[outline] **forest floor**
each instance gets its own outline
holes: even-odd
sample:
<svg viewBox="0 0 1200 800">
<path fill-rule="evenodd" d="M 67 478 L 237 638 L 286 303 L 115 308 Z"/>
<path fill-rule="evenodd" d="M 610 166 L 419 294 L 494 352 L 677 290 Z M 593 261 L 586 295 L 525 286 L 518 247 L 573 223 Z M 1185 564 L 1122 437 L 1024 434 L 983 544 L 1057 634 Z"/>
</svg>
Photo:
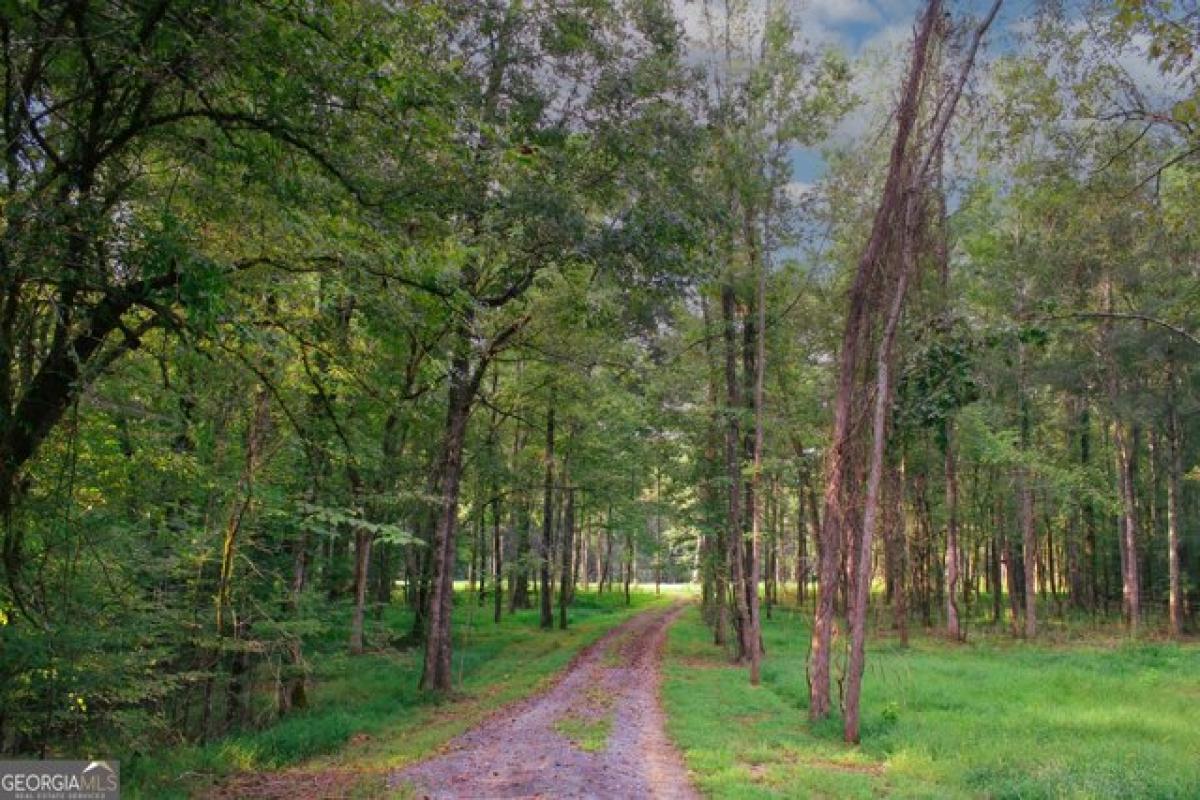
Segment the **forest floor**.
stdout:
<svg viewBox="0 0 1200 800">
<path fill-rule="evenodd" d="M 547 692 L 518 705 L 455 740 L 444 755 L 397 772 L 389 778 L 389 786 L 417 796 L 439 798 L 499 798 L 524 797 L 585 798 L 601 797 L 696 798 L 681 758 L 667 738 L 659 696 L 661 654 L 669 627 L 688 606 L 679 602 L 667 610 L 646 612 L 619 626 L 581 654 L 560 682 Z"/>
<path fill-rule="evenodd" d="M 1147 798 L 1200 798 L 1200 727 L 1195 724 L 1196 699 L 1200 697 L 1200 643 L 1164 641 L 1149 631 L 1141 641 L 1128 641 L 1116 621 L 1046 620 L 1036 642 L 1019 641 L 974 618 L 968 643 L 954 643 L 914 626 L 910 646 L 902 647 L 890 630 L 873 631 L 869 641 L 863 699 L 862 744 L 854 747 L 841 742 L 841 720 L 835 717 L 812 726 L 807 720 L 806 664 L 811 610 L 778 606 L 763 628 L 766 650 L 760 687 L 750 687 L 745 669 L 732 666 L 693 607 L 670 630 L 663 667 L 663 700 L 670 736 L 680 748 L 699 791 L 711 798 Z"/>
</svg>

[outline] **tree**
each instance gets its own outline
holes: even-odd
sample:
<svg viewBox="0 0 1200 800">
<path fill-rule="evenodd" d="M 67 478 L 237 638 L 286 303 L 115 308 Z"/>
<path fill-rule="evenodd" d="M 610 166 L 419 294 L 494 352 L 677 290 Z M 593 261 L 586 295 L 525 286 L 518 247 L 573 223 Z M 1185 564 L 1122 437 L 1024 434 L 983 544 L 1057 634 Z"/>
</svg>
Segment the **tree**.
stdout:
<svg viewBox="0 0 1200 800">
<path fill-rule="evenodd" d="M 827 465 L 821 581 L 810 665 L 810 718 L 819 719 L 829 711 L 829 665 L 833 604 L 842 530 L 847 518 L 845 481 L 856 473 L 847 458 L 850 441 L 850 417 L 861 389 L 856 383 L 868 331 L 870 303 L 886 299 L 887 319 L 877 350 L 874 389 L 875 397 L 866 496 L 861 531 L 853 545 L 854 581 L 851 591 L 851 647 L 845 703 L 845 740 L 856 743 L 859 735 L 859 697 L 865 654 L 865 625 L 870 586 L 872 541 L 878 512 L 885 437 L 892 396 L 890 365 L 895 335 L 910 275 L 914 270 L 925 186 L 933 159 L 941 150 L 941 145 L 982 38 L 1000 8 L 997 1 L 974 32 L 957 77 L 935 107 L 924 142 L 910 147 L 928 71 L 927 59 L 941 15 L 939 3 L 933 0 L 925 9 L 914 41 L 912 59 L 896 116 L 897 130 L 880 201 L 852 288 L 840 360 L 831 455 Z M 889 289 L 872 282 L 878 262 L 886 263 L 891 254 L 894 283 Z M 899 241 L 887 238 L 889 231 L 899 229 Z"/>
</svg>

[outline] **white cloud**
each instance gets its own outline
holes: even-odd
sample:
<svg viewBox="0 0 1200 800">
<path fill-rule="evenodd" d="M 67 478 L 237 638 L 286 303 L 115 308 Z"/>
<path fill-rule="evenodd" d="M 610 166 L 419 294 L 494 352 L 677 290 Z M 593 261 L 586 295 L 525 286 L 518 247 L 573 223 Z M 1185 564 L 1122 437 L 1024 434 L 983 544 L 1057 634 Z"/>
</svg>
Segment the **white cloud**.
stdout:
<svg viewBox="0 0 1200 800">
<path fill-rule="evenodd" d="M 798 44 L 806 43 L 821 45 L 829 44 L 849 50 L 849 43 L 836 27 L 848 23 L 873 23 L 880 19 L 872 0 L 811 0 L 807 2 L 787 3 L 798 34 Z M 690 51 L 701 57 L 720 47 L 719 43 L 711 40 L 721 37 L 729 20 L 726 0 L 673 0 L 677 17 L 681 21 Z M 731 3 L 741 9 L 734 18 L 731 38 L 736 41 L 757 41 L 764 24 L 770 0 L 745 0 L 741 4 Z"/>
<path fill-rule="evenodd" d="M 879 9 L 869 0 L 811 0 L 799 8 L 799 16 L 802 20 L 811 16 L 819 20 L 835 24 L 842 23 L 860 23 L 867 24 L 880 23 L 884 18 Z"/>
<path fill-rule="evenodd" d="M 1136 34 L 1132 39 L 1130 46 L 1124 49 L 1116 59 L 1118 64 L 1137 88 L 1152 101 L 1163 102 L 1176 97 L 1181 93 L 1186 91 L 1183 80 L 1165 75 L 1160 69 L 1157 62 L 1151 59 L 1149 54 L 1151 39 L 1147 34 Z"/>
<path fill-rule="evenodd" d="M 915 21 L 912 17 L 892 22 L 881 27 L 865 39 L 860 49 L 860 54 L 877 53 L 884 55 L 898 55 L 903 57 L 907 55 L 908 46 L 912 39 Z"/>
</svg>

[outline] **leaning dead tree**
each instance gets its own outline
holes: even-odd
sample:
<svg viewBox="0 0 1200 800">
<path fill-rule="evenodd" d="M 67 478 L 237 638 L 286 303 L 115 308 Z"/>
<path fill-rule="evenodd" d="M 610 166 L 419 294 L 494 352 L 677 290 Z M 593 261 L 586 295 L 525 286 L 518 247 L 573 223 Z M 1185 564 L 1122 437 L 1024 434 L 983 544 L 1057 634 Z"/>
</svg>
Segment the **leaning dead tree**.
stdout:
<svg viewBox="0 0 1200 800">
<path fill-rule="evenodd" d="M 941 92 L 936 59 L 946 27 L 941 0 L 929 0 L 917 25 L 910 62 L 895 115 L 896 128 L 881 196 L 850 292 L 840 357 L 831 442 L 827 457 L 818 588 L 809 665 L 810 719 L 826 718 L 831 710 L 831 660 L 836 598 L 844 563 L 849 585 L 844 587 L 850 628 L 850 645 L 843 703 L 845 740 L 856 743 L 859 737 L 859 701 L 865 657 L 866 622 L 871 580 L 871 556 L 879 519 L 886 439 L 893 394 L 894 346 L 908 288 L 917 277 L 931 171 L 984 35 L 998 12 L 1002 0 L 997 0 L 973 31 L 956 75 Z"/>
</svg>

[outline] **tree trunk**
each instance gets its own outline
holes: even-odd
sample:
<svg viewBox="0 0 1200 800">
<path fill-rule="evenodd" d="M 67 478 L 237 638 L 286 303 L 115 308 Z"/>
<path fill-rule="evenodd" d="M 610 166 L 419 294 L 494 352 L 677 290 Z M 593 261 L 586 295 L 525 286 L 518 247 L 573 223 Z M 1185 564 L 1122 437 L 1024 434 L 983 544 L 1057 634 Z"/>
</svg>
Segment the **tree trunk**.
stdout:
<svg viewBox="0 0 1200 800">
<path fill-rule="evenodd" d="M 492 510 L 493 531 L 494 591 L 494 623 L 499 624 L 501 620 L 503 601 L 503 544 L 501 524 L 501 502 L 497 487 L 493 487 Z"/>
<path fill-rule="evenodd" d="M 245 620 L 235 618 L 232 602 L 233 575 L 243 522 L 254 502 L 255 481 L 263 459 L 263 450 L 270 422 L 269 394 L 265 387 L 259 387 L 247 425 L 245 463 L 236 494 L 223 530 L 222 543 L 222 556 L 216 594 L 215 629 L 219 642 L 210 663 L 213 668 L 219 663 L 230 639 L 236 641 L 245 630 Z M 239 719 L 242 705 L 243 677 L 247 669 L 247 653 L 244 647 L 234 644 L 229 656 L 229 682 L 226 688 L 226 722 L 233 723 Z M 209 677 L 206 687 L 206 703 L 203 726 L 206 735 L 213 695 L 213 678 Z"/>
<path fill-rule="evenodd" d="M 750 676 L 750 685 L 759 685 L 761 676 L 761 626 L 758 587 L 760 582 L 762 529 L 763 525 L 763 488 L 764 410 L 765 394 L 764 389 L 766 325 L 766 292 L 767 272 L 764 257 L 758 250 L 755 221 L 748 213 L 745 225 L 751 260 L 755 266 L 756 276 L 754 336 L 755 347 L 753 369 L 753 422 L 754 426 L 750 499 L 751 535 L 749 546 L 748 602 Z"/>
<path fill-rule="evenodd" d="M 624 572 L 624 597 L 626 606 L 631 605 L 631 585 L 633 577 L 634 563 L 634 546 L 632 533 L 628 530 L 625 535 Z"/>
<path fill-rule="evenodd" d="M 1015 637 L 1020 635 L 1020 607 L 1019 592 L 1017 584 L 1017 567 L 1014 560 L 1011 542 L 1006 538 L 1003 544 L 1002 555 L 1010 608 L 1010 623 L 1011 633 Z"/>
<path fill-rule="evenodd" d="M 1171 359 L 1168 377 L 1168 450 L 1169 456 L 1167 490 L 1167 511 L 1169 594 L 1168 614 L 1170 635 L 1175 639 L 1183 635 L 1183 602 L 1180 557 L 1179 523 L 1180 483 L 1182 467 L 1180 426 L 1175 401 L 1176 382 L 1174 372 L 1174 363 Z"/>
<path fill-rule="evenodd" d="M 704 343 L 706 362 L 709 366 L 707 383 L 708 399 L 711 414 L 706 442 L 705 462 L 710 468 L 702 487 L 707 501 L 706 509 L 713 511 L 711 531 L 707 537 L 710 541 L 708 569 L 712 576 L 712 587 L 710 599 L 714 646 L 723 647 L 727 644 L 730 613 L 726 581 L 727 575 L 727 525 L 724 520 L 718 520 L 719 492 L 712 477 L 719 474 L 722 469 L 718 453 L 721 448 L 722 430 L 719 408 L 720 391 L 717 376 L 723 373 L 722 362 L 712 344 L 710 311 L 707 295 L 702 295 L 701 308 L 705 334 Z"/>
<path fill-rule="evenodd" d="M 810 524 L 810 529 L 812 533 L 811 540 L 815 552 L 809 560 L 806 580 L 811 577 L 813 570 L 812 563 L 814 559 L 819 567 L 821 556 L 821 539 L 822 523 L 820 515 L 820 508 L 815 486 L 816 479 L 811 470 L 805 481 L 805 490 L 807 494 L 807 507 Z M 813 602 L 815 607 L 817 599 L 817 586 L 813 587 Z"/>
<path fill-rule="evenodd" d="M 848 662 L 844 706 L 844 740 L 856 744 L 860 737 L 860 698 L 865 659 L 866 626 L 872 571 L 872 546 L 881 505 L 880 499 L 884 465 L 884 457 L 892 399 L 892 365 L 894 345 L 910 276 L 916 269 L 916 248 L 920 195 L 914 188 L 905 200 L 901 263 L 884 331 L 877 351 L 874 406 L 871 435 L 871 449 L 862 526 L 857 551 L 856 573 L 853 585 L 854 594 L 850 609 L 851 648 Z"/>
<path fill-rule="evenodd" d="M 588 509 L 580 514 L 582 518 L 581 525 L 580 548 L 580 568 L 579 577 L 582 583 L 582 589 L 585 593 L 590 591 L 591 575 L 591 565 L 595 547 L 592 541 L 594 526 Z"/>
<path fill-rule="evenodd" d="M 451 363 L 446 422 L 441 449 L 441 494 L 431 552 L 432 562 L 432 578 L 428 605 L 426 643 L 423 672 L 420 684 L 422 689 L 442 693 L 452 689 L 451 656 L 451 614 L 452 610 L 459 494 L 466 432 L 472 404 L 487 365 L 485 360 L 472 368 L 470 355 L 471 343 L 469 327 L 464 327 L 458 334 L 458 342 Z"/>
<path fill-rule="evenodd" d="M 1049 590 L 1055 606 L 1055 612 L 1060 618 L 1062 614 L 1062 606 L 1058 588 L 1057 566 L 1055 556 L 1055 547 L 1053 535 L 1053 525 L 1048 516 L 1044 516 L 1043 523 L 1046 530 L 1046 575 Z"/>
<path fill-rule="evenodd" d="M 513 584 L 510 592 L 509 613 L 514 613 L 517 608 L 526 609 L 530 607 L 528 566 L 530 561 L 531 545 L 531 514 L 525 503 L 521 501 L 516 510 L 516 528 L 517 532 L 516 559 L 511 569 L 513 573 L 509 581 Z"/>
<path fill-rule="evenodd" d="M 661 475 L 657 465 L 654 470 L 655 480 L 654 544 L 654 564 L 655 595 L 660 597 L 661 591 L 663 560 L 662 540 L 661 531 L 662 524 L 661 513 Z"/>
<path fill-rule="evenodd" d="M 885 527 L 887 562 L 887 569 L 892 576 L 892 598 L 894 625 L 898 633 L 901 645 L 907 647 L 909 640 L 908 623 L 907 588 L 905 578 L 908 561 L 907 556 L 902 467 L 890 466 L 887 472 L 884 491 L 887 513 L 885 517 Z"/>
<path fill-rule="evenodd" d="M 587 548 L 586 511 L 579 511 L 579 531 L 573 535 L 574 543 L 574 552 L 570 570 L 571 576 L 569 584 L 568 603 L 574 603 L 576 589 L 579 583 L 580 573 L 582 569 L 585 592 L 587 583 Z M 573 518 L 571 522 L 573 532 L 576 522 Z M 572 513 L 576 513 L 573 508 L 574 502 L 572 497 Z"/>
<path fill-rule="evenodd" d="M 1025 614 L 1024 633 L 1027 638 L 1035 638 L 1037 629 L 1037 539 L 1034 521 L 1033 494 L 1032 480 L 1027 463 L 1022 463 L 1017 470 L 1017 482 L 1024 569 Z M 1025 345 L 1018 342 L 1017 387 L 1019 409 L 1020 443 L 1023 457 L 1027 457 L 1031 447 L 1031 412 L 1025 386 Z"/>
<path fill-rule="evenodd" d="M 307 707 L 307 693 L 306 678 L 303 659 L 302 640 L 299 635 L 293 635 L 288 641 L 288 652 L 290 664 L 282 670 L 286 673 L 280 683 L 277 701 L 277 713 L 281 717 L 294 709 L 303 709 Z M 292 572 L 288 604 L 291 615 L 295 618 L 300 617 L 300 604 L 307 577 L 308 550 L 310 537 L 307 527 L 294 544 Z M 315 498 L 315 486 L 309 489 L 309 503 Z"/>
<path fill-rule="evenodd" d="M 742 475 L 739 455 L 740 439 L 737 411 L 740 403 L 736 370 L 735 329 L 735 300 L 733 286 L 726 280 L 721 289 L 722 314 L 724 337 L 724 366 L 727 400 L 727 412 L 725 450 L 725 469 L 729 484 L 726 528 L 727 550 L 726 558 L 731 572 L 730 579 L 733 598 L 732 609 L 736 640 L 735 662 L 740 663 L 749 657 L 753 645 L 749 642 L 750 626 L 746 592 L 744 547 L 743 522 L 741 503 Z"/>
<path fill-rule="evenodd" d="M 573 590 L 572 582 L 574 575 L 572 558 L 574 542 L 574 488 L 567 487 L 563 489 L 565 496 L 563 518 L 563 538 L 561 550 L 561 568 L 559 602 L 559 628 L 566 631 L 568 625 L 567 609 L 570 603 Z M 563 481 L 567 479 L 566 473 Z"/>
<path fill-rule="evenodd" d="M 1134 454 L 1130 439 L 1121 421 L 1114 417 L 1120 392 L 1117 365 L 1113 356 L 1111 320 L 1107 320 L 1103 329 L 1105 350 L 1108 355 L 1107 372 L 1107 385 L 1108 399 L 1114 410 L 1113 433 L 1114 456 L 1120 506 L 1118 521 L 1118 532 L 1122 587 L 1123 611 L 1131 637 L 1137 635 L 1140 613 L 1139 579 L 1138 570 L 1136 502 L 1134 476 Z M 1113 286 L 1111 277 L 1106 276 L 1103 285 L 1106 308 L 1110 313 L 1114 307 Z"/>
<path fill-rule="evenodd" d="M 947 526 L 945 565 L 947 636 L 958 641 L 963 637 L 960 626 L 957 593 L 959 578 L 958 509 L 958 485 L 954 439 L 953 421 L 948 420 L 945 424 L 945 483 Z"/>
<path fill-rule="evenodd" d="M 796 604 L 798 608 L 803 608 L 806 591 L 807 576 L 809 571 L 808 560 L 805 511 L 804 476 L 801 472 L 797 486 L 797 513 L 796 526 L 797 540 L 795 574 L 796 586 Z"/>
<path fill-rule="evenodd" d="M 546 429 L 545 472 L 543 507 L 543 529 L 539 554 L 540 582 L 539 596 L 540 608 L 540 627 L 545 628 L 553 628 L 552 596 L 552 588 L 550 572 L 552 540 L 554 533 L 554 482 L 555 470 L 554 457 L 555 412 L 554 403 L 554 392 L 551 390 L 548 406 Z"/>
<path fill-rule="evenodd" d="M 1002 601 L 1003 589 L 1001 577 L 1001 550 L 997 528 L 993 532 L 990 542 L 991 560 L 991 582 L 993 624 L 998 628 L 1002 621 Z"/>
<path fill-rule="evenodd" d="M 1097 612 L 1100 595 L 1100 573 L 1099 554 L 1097 546 L 1097 527 L 1095 511 L 1090 496 L 1084 496 L 1081 505 L 1081 513 L 1084 529 L 1084 558 L 1088 566 L 1087 593 L 1088 608 L 1094 616 Z M 1080 465 L 1086 470 L 1090 464 L 1091 437 L 1090 408 L 1085 400 L 1080 413 Z"/>
<path fill-rule="evenodd" d="M 880 203 L 877 207 L 868 241 L 859 259 L 846 318 L 839 361 L 837 390 L 833 405 L 833 425 L 825 477 L 824 509 L 820 539 L 821 557 L 817 604 L 814 620 L 808 672 L 810 691 L 809 715 L 812 720 L 824 719 L 830 712 L 830 666 L 835 603 L 848 511 L 846 494 L 853 481 L 854 467 L 852 455 L 856 399 L 861 390 L 857 385 L 867 331 L 875 304 L 880 260 L 903 203 L 906 179 L 909 175 L 909 142 L 917 117 L 930 40 L 941 11 L 941 0 L 929 0 L 913 45 L 912 59 L 896 114 L 896 131 Z"/>
<path fill-rule="evenodd" d="M 1114 423 L 1114 438 L 1121 505 L 1120 528 L 1120 549 L 1122 557 L 1122 585 L 1123 609 L 1130 635 L 1137 636 L 1140 617 L 1139 570 L 1137 544 L 1138 533 L 1137 526 L 1133 454 L 1128 435 L 1119 421 Z"/>
<path fill-rule="evenodd" d="M 369 566 L 373 534 L 359 526 L 355 526 L 354 537 L 355 550 L 354 573 L 354 582 L 355 602 L 353 611 L 350 640 L 350 653 L 357 655 L 364 651 L 364 636 L 363 631 L 366 601 L 369 582 Z"/>
<path fill-rule="evenodd" d="M 525 609 L 530 607 L 528 580 L 528 569 L 530 561 L 531 540 L 529 504 L 526 497 L 523 493 L 517 496 L 510 515 L 512 519 L 512 528 L 515 536 L 514 559 L 509 568 L 509 614 L 514 613 L 518 608 Z M 525 444 L 525 430 L 519 418 L 515 421 L 510 470 L 516 470 L 519 456 Z M 521 365 L 518 361 L 516 373 L 519 381 L 522 375 Z"/>
<path fill-rule="evenodd" d="M 603 560 L 600 566 L 600 574 L 598 580 L 598 594 L 603 594 L 607 583 L 611 592 L 612 531 L 612 505 L 610 501 L 607 510 L 606 519 L 603 531 L 604 544 L 603 551 Z"/>
<path fill-rule="evenodd" d="M 1028 470 L 1022 466 L 1019 477 L 1020 505 L 1020 515 L 1022 534 L 1025 604 L 1024 635 L 1029 638 L 1035 637 L 1037 629 L 1037 537 L 1034 523 L 1033 500 L 1033 493 Z"/>
</svg>

